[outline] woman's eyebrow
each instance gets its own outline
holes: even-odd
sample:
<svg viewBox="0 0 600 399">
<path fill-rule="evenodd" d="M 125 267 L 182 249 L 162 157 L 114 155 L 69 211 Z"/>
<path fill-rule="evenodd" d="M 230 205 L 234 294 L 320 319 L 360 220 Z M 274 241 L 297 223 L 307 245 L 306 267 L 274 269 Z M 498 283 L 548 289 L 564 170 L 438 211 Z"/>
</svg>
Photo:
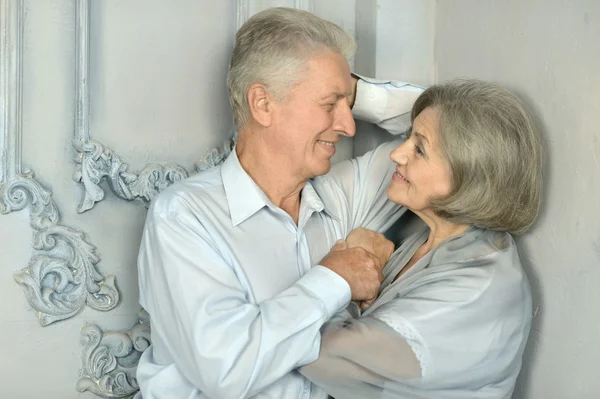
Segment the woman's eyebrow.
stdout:
<svg viewBox="0 0 600 399">
<path fill-rule="evenodd" d="M 421 140 L 425 142 L 429 145 L 430 145 L 429 140 L 422 134 L 416 131 L 413 134 L 419 138 Z"/>
</svg>

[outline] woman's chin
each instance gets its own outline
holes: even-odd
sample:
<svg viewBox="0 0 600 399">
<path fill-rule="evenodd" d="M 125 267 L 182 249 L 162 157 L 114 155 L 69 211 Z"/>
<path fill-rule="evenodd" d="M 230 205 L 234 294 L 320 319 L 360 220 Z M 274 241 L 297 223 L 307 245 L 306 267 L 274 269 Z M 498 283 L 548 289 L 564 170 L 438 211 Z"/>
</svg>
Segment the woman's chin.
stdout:
<svg viewBox="0 0 600 399">
<path fill-rule="evenodd" d="M 398 193 L 395 193 L 392 187 L 388 187 L 386 193 L 389 200 L 397 204 L 407 207 L 406 201 L 404 200 L 403 196 L 398 195 Z"/>
</svg>

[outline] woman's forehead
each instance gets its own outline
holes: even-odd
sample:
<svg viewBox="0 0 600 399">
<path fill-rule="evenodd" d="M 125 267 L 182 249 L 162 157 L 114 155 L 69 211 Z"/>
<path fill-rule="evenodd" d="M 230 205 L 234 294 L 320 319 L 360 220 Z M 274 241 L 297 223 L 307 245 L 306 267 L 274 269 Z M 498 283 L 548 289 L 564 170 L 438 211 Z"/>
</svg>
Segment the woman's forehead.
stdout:
<svg viewBox="0 0 600 399">
<path fill-rule="evenodd" d="M 435 142 L 438 134 L 440 117 L 441 117 L 441 112 L 437 108 L 429 107 L 423 110 L 414 120 L 412 130 L 412 134 L 431 145 Z"/>
</svg>

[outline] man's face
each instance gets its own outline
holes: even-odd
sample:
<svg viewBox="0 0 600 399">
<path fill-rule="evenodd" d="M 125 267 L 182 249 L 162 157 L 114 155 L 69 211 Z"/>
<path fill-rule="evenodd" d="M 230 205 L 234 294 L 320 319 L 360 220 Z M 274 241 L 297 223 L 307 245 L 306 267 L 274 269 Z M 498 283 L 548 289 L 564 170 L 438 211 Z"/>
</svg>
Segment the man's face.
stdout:
<svg viewBox="0 0 600 399">
<path fill-rule="evenodd" d="M 343 56 L 329 51 L 316 55 L 307 62 L 307 69 L 300 83 L 291 88 L 286 102 L 274 104 L 274 108 L 271 141 L 270 147 L 281 154 L 286 161 L 285 170 L 303 179 L 307 179 L 327 173 L 331 166 L 331 158 L 335 153 L 339 136 L 354 136 L 355 126 L 347 98 L 352 92 L 352 83 L 349 65 Z"/>
</svg>

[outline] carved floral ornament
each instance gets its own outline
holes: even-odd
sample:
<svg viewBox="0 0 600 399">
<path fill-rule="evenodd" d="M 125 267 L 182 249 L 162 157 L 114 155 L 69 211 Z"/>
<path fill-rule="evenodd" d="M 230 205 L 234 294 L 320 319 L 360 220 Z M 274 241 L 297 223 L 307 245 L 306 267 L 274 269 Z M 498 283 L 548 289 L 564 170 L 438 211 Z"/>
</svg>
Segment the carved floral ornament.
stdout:
<svg viewBox="0 0 600 399">
<path fill-rule="evenodd" d="M 182 166 L 175 164 L 148 164 L 139 172 L 130 172 L 128 164 L 122 162 L 120 157 L 109 148 L 94 140 L 89 140 L 84 143 L 75 141 L 74 146 L 77 152 L 73 177 L 74 181 L 83 185 L 84 193 L 77 210 L 80 214 L 91 209 L 95 204 L 104 198 L 105 193 L 101 185 L 103 178 L 107 181 L 112 192 L 119 198 L 126 200 L 140 200 L 147 206 L 160 192 L 172 184 L 188 177 L 188 171 Z M 228 139 L 220 145 L 209 150 L 195 165 L 195 171 L 201 171 L 218 165 L 224 161 L 231 151 L 234 143 L 233 139 Z"/>
<path fill-rule="evenodd" d="M 33 253 L 27 266 L 14 273 L 15 280 L 22 288 L 27 300 L 34 310 L 42 327 L 73 317 L 86 306 L 103 311 L 114 309 L 120 301 L 114 275 L 103 275 L 97 268 L 100 259 L 89 237 L 81 230 L 61 224 L 59 211 L 50 191 L 35 179 L 33 171 L 22 169 L 21 156 L 22 100 L 23 0 L 0 0 L 0 120 L 0 212 L 4 214 L 29 209 L 33 238 Z M 211 168 L 223 162 L 232 150 L 235 139 L 228 139 L 202 156 L 191 172 L 176 164 L 146 164 L 140 172 L 131 171 L 116 153 L 99 142 L 91 139 L 89 133 L 89 0 L 76 0 L 76 108 L 74 148 L 76 152 L 73 180 L 83 186 L 84 192 L 77 211 L 81 213 L 89 210 L 106 195 L 101 185 L 104 179 L 117 198 L 128 200 L 137 199 L 147 206 L 160 191 L 193 173 Z M 141 353 L 150 345 L 150 326 L 147 313 L 142 311 L 136 324 L 126 332 L 104 331 L 96 324 L 86 324 L 81 331 L 81 352 L 82 368 L 76 387 L 81 392 L 87 391 L 104 398 L 131 398 L 139 389 L 134 373 Z M 259 1 L 237 0 L 237 29 L 249 16 L 249 8 L 256 9 Z M 312 0 L 293 0 L 297 8 L 312 9 Z"/>
<path fill-rule="evenodd" d="M 88 391 L 105 398 L 130 398 L 140 389 L 135 376 L 136 368 L 142 352 L 147 349 L 150 344 L 150 327 L 148 315 L 144 310 L 139 314 L 139 321 L 127 332 L 103 332 L 97 325 L 91 324 L 85 325 L 81 332 L 82 360 L 82 368 L 81 375 L 77 382 L 76 387 L 78 391 L 83 392 Z"/>
<path fill-rule="evenodd" d="M 104 276 L 95 267 L 99 261 L 95 247 L 83 231 L 60 224 L 59 212 L 50 191 L 36 180 L 32 171 L 23 170 L 21 161 L 22 99 L 23 4 L 22 0 L 0 0 L 0 54 L 0 78 L 2 89 L 0 93 L 0 161 L 0 212 L 4 214 L 29 209 L 30 213 L 30 224 L 33 231 L 33 254 L 26 267 L 14 274 L 15 280 L 22 288 L 28 302 L 36 312 L 41 325 L 46 326 L 54 322 L 72 317 L 86 305 L 98 310 L 107 311 L 113 309 L 119 301 L 119 295 L 112 275 Z"/>
</svg>

